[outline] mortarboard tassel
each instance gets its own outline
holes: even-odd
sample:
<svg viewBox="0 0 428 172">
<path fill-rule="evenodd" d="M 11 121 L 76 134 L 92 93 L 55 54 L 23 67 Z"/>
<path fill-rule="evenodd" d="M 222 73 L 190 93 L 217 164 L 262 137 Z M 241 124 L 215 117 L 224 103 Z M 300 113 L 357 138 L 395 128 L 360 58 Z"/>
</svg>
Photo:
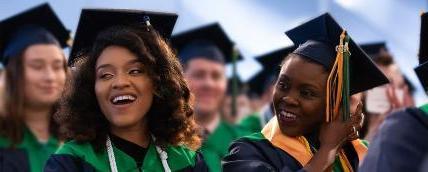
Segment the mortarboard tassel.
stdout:
<svg viewBox="0 0 428 172">
<path fill-rule="evenodd" d="M 236 45 L 233 46 L 232 57 L 232 93 L 231 110 L 231 115 L 234 117 L 238 116 L 237 115 L 237 102 L 238 84 L 237 67 L 237 62 L 236 64 L 239 54 Z"/>
<path fill-rule="evenodd" d="M 343 31 L 340 37 L 339 45 L 336 48 L 337 53 L 335 62 L 327 80 L 327 85 L 326 108 L 326 122 L 329 122 L 335 119 L 340 110 L 342 111 L 342 119 L 347 120 L 350 118 L 349 107 L 349 60 L 350 54 L 348 46 L 349 38 L 346 34 L 346 31 Z"/>
</svg>

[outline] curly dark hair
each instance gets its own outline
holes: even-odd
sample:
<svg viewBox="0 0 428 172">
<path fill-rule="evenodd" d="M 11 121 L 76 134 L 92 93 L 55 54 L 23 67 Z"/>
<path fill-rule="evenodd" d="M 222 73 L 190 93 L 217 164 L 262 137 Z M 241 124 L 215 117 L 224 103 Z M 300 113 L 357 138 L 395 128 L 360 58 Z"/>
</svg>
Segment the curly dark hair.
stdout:
<svg viewBox="0 0 428 172">
<path fill-rule="evenodd" d="M 90 142 L 96 149 L 100 150 L 100 145 L 104 145 L 106 137 L 109 131 L 109 123 L 101 111 L 97 101 L 94 89 L 95 85 L 95 66 L 98 58 L 105 48 L 112 46 L 120 46 L 129 50 L 138 57 L 138 59 L 147 68 L 147 72 L 154 85 L 154 97 L 153 102 L 147 114 L 148 126 L 148 130 L 156 139 L 156 144 L 161 146 L 172 145 L 184 145 L 192 149 L 197 149 L 200 145 L 199 130 L 194 120 L 193 109 L 191 104 L 192 96 L 183 75 L 182 69 L 177 57 L 167 43 L 152 26 L 138 25 L 128 26 L 116 26 L 105 30 L 98 35 L 93 45 L 92 50 L 84 55 L 79 57 L 74 63 L 73 82 L 65 89 L 65 94 L 60 102 L 61 106 L 59 111 L 55 116 L 58 121 L 62 126 L 61 129 L 64 137 L 68 139 L 73 139 L 79 142 Z"/>
</svg>

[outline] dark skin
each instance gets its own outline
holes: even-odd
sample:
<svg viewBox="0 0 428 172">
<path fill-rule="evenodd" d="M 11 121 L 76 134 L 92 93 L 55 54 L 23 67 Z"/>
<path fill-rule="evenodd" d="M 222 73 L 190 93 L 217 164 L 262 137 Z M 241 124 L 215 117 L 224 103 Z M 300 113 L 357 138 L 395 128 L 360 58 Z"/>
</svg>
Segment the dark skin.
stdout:
<svg viewBox="0 0 428 172">
<path fill-rule="evenodd" d="M 357 131 L 361 128 L 362 115 L 362 104 L 360 103 L 361 95 L 351 96 L 351 113 L 357 115 L 352 115 L 352 120 L 345 122 L 338 118 L 329 123 L 325 123 L 325 111 L 326 83 L 329 73 L 324 69 L 322 65 L 309 61 L 298 55 L 292 54 L 284 62 L 276 84 L 274 90 L 273 103 L 280 128 L 283 134 L 293 137 L 314 134 L 318 135 L 320 143 L 320 147 L 311 160 L 304 168 L 307 171 L 324 171 L 329 169 L 333 163 L 336 155 L 340 149 L 341 145 L 348 140 L 355 139 L 356 132 L 353 130 L 354 125 Z M 295 120 L 289 121 L 283 119 L 280 114 L 285 112 L 290 113 L 296 116 Z"/>
</svg>

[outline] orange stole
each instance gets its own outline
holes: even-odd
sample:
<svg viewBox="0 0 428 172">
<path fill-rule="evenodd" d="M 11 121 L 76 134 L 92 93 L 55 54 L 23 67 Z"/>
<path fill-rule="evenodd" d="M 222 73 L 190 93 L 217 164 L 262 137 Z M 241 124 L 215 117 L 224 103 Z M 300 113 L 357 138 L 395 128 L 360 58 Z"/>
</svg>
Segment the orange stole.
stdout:
<svg viewBox="0 0 428 172">
<path fill-rule="evenodd" d="M 277 147 L 291 155 L 294 158 L 303 166 L 304 166 L 311 160 L 312 156 L 312 152 L 307 150 L 306 140 L 303 136 L 297 137 L 290 137 L 283 134 L 280 130 L 276 116 L 269 121 L 261 131 L 265 138 L 269 140 L 275 147 Z M 360 142 L 362 141 L 358 139 L 353 141 L 352 142 L 359 159 L 361 163 L 367 152 L 367 147 Z"/>
</svg>

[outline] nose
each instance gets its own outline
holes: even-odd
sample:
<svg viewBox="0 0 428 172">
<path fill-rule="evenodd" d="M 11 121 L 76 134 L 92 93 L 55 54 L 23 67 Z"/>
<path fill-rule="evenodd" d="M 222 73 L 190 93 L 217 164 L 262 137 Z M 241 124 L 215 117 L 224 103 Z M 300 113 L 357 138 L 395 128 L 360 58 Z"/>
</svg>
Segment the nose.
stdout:
<svg viewBox="0 0 428 172">
<path fill-rule="evenodd" d="M 202 80 L 202 86 L 205 88 L 212 88 L 215 84 L 215 80 L 213 78 L 206 75 Z"/>
<path fill-rule="evenodd" d="M 286 95 L 280 99 L 286 104 L 284 105 L 291 106 L 297 106 L 299 102 L 298 101 L 297 99 L 290 95 Z"/>
<path fill-rule="evenodd" d="M 120 74 L 118 76 L 117 74 L 113 81 L 112 85 L 113 89 L 122 89 L 126 88 L 130 86 L 130 81 L 128 77 Z"/>
<path fill-rule="evenodd" d="M 47 81 L 52 82 L 50 81 L 54 81 L 56 75 L 55 71 L 56 72 L 52 67 L 46 67 L 45 72 L 43 73 L 45 73 L 43 78 Z"/>
</svg>

